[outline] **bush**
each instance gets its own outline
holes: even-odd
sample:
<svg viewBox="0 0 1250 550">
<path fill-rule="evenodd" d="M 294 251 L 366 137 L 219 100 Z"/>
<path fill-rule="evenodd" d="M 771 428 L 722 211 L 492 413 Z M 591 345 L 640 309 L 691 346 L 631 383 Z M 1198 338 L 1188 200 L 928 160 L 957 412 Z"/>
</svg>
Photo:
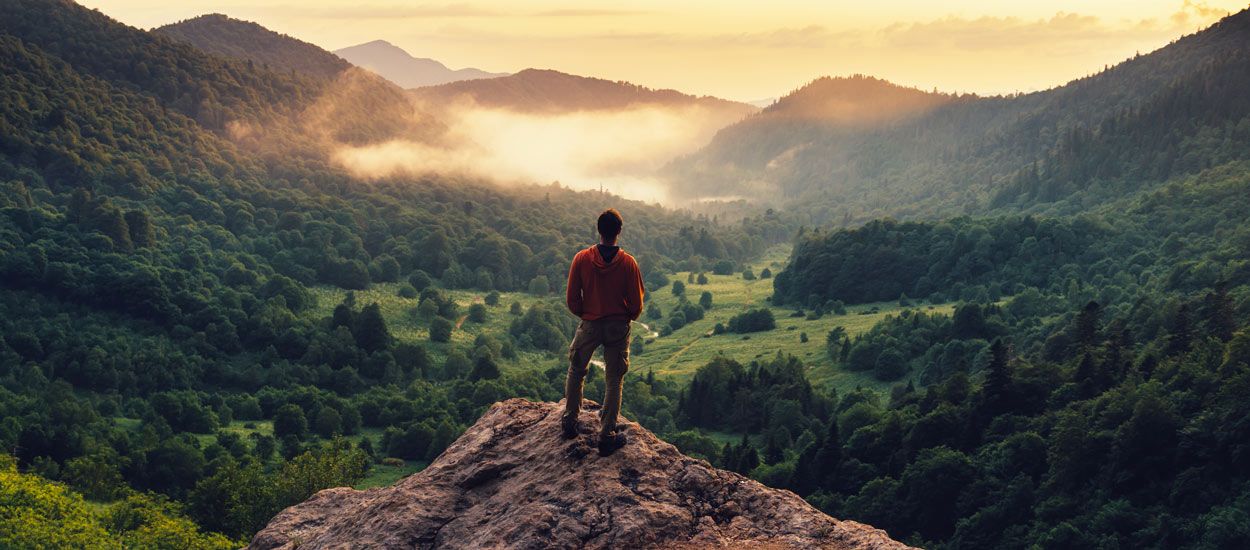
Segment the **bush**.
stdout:
<svg viewBox="0 0 1250 550">
<path fill-rule="evenodd" d="M 419 292 L 429 288 L 432 284 L 432 279 L 429 274 L 422 270 L 417 270 L 411 274 L 408 279 L 409 284 Z"/>
<path fill-rule="evenodd" d="M 734 266 L 732 262 L 728 260 L 719 260 L 713 267 L 713 273 L 719 275 L 731 275 L 734 270 Z"/>
<path fill-rule="evenodd" d="M 746 311 L 731 318 L 728 323 L 727 328 L 728 332 L 741 333 L 755 332 L 771 330 L 776 327 L 775 319 L 772 312 L 767 308 L 759 308 Z"/>
<path fill-rule="evenodd" d="M 400 287 L 397 292 L 397 296 L 402 298 L 411 299 L 419 297 L 419 291 L 414 287 L 410 284 L 405 284 Z"/>
<path fill-rule="evenodd" d="M 705 291 L 701 293 L 699 300 L 699 305 L 705 310 L 710 310 L 713 306 L 713 297 L 712 293 L 708 291 Z"/>
<path fill-rule="evenodd" d="M 492 291 L 486 295 L 484 299 L 485 305 L 493 307 L 499 305 L 501 297 L 500 293 L 497 291 Z"/>
<path fill-rule="evenodd" d="M 442 317 L 435 317 L 430 321 L 429 332 L 431 341 L 438 342 L 449 342 L 454 326 L 450 321 Z"/>
<path fill-rule="evenodd" d="M 749 267 L 742 272 L 742 276 L 743 280 L 748 281 L 755 280 L 756 277 L 753 271 Z"/>
<path fill-rule="evenodd" d="M 477 323 L 484 323 L 487 321 L 488 313 L 485 305 L 476 303 L 471 305 L 468 311 L 467 321 Z"/>
<path fill-rule="evenodd" d="M 709 281 L 708 277 L 704 273 L 700 272 L 696 279 L 697 284 L 702 285 L 706 285 Z"/>
<path fill-rule="evenodd" d="M 674 281 L 672 285 L 671 291 L 673 295 L 679 297 L 685 295 L 685 284 L 680 281 Z"/>
<path fill-rule="evenodd" d="M 773 274 L 771 270 L 770 269 L 766 267 L 761 271 L 760 276 L 761 279 L 767 279 L 771 278 Z"/>
</svg>

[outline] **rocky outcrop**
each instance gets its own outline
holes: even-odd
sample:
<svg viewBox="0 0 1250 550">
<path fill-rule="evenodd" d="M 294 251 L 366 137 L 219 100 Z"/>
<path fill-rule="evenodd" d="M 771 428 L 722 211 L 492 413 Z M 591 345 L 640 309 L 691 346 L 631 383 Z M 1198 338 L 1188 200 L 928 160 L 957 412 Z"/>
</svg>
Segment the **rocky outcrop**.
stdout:
<svg viewBox="0 0 1250 550">
<path fill-rule="evenodd" d="M 426 469 L 389 487 L 360 491 L 342 487 L 321 491 L 307 501 L 280 512 L 251 542 L 252 549 L 380 548 L 772 548 L 884 549 L 907 548 L 873 527 L 851 521 L 838 520 L 821 513 L 792 492 L 769 488 L 755 481 L 686 456 L 635 423 L 622 421 L 630 442 L 607 458 L 596 454 L 597 405 L 588 402 L 582 415 L 580 436 L 569 441 L 560 437 L 560 405 L 515 399 L 496 404 Z"/>
</svg>

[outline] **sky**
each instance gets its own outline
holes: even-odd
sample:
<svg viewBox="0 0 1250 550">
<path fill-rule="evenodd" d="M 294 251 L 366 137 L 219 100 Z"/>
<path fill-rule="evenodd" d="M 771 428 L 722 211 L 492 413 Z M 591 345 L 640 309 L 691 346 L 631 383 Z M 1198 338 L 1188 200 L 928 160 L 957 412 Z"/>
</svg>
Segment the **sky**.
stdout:
<svg viewBox="0 0 1250 550">
<path fill-rule="evenodd" d="M 867 74 L 923 89 L 988 95 L 1046 89 L 1092 73 L 1139 53 L 1147 53 L 1247 6 L 1244 2 L 1217 0 L 1051 0 L 1044 2 L 973 0 L 881 0 L 876 2 L 775 0 L 763 1 L 709 0 L 609 2 L 582 0 L 474 0 L 438 2 L 387 0 L 78 0 L 132 26 L 149 28 L 207 13 L 220 13 L 251 21 L 331 50 L 377 39 L 387 40 L 416 56 L 434 58 L 453 68 L 473 67 L 502 73 L 535 67 L 745 101 L 779 97 L 822 75 Z"/>
</svg>

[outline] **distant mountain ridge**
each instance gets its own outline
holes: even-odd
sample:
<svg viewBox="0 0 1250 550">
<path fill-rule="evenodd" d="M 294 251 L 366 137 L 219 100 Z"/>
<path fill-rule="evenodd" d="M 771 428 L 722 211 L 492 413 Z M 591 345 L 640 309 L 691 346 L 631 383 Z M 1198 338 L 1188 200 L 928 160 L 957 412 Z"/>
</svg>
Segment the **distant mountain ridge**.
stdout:
<svg viewBox="0 0 1250 550">
<path fill-rule="evenodd" d="M 466 80 L 487 79 L 505 76 L 509 73 L 493 73 L 474 68 L 451 69 L 442 63 L 433 59 L 414 57 L 404 50 L 384 40 L 375 40 L 369 42 L 336 50 L 332 52 L 353 64 L 374 72 L 403 88 L 416 88 Z"/>
<path fill-rule="evenodd" d="M 618 109 L 645 104 L 671 106 L 702 105 L 740 118 L 759 110 L 751 105 L 709 96 L 695 96 L 669 89 L 653 89 L 630 83 L 568 74 L 553 70 L 530 68 L 509 76 L 485 80 L 464 81 L 411 90 L 413 97 L 435 104 L 451 104 L 468 101 L 483 107 L 506 108 L 519 111 L 540 113 Z"/>
<path fill-rule="evenodd" d="M 323 78 L 332 77 L 351 67 L 350 63 L 317 46 L 268 29 L 256 23 L 234 19 L 222 14 L 208 14 L 156 28 L 153 32 L 166 35 L 191 44 L 206 52 L 256 62 L 274 69 L 289 69 Z"/>
<path fill-rule="evenodd" d="M 863 77 L 817 79 L 753 116 L 722 130 L 705 149 L 670 163 L 667 176 L 680 183 L 675 192 L 689 196 L 720 194 L 751 196 L 777 206 L 794 206 L 808 211 L 815 223 L 853 223 L 884 216 L 929 219 L 1001 209 L 1072 213 L 1123 194 L 1149 188 L 1174 175 L 1190 173 L 1204 164 L 1240 159 L 1247 147 L 1207 147 L 1202 136 L 1209 133 L 1241 143 L 1247 139 L 1232 131 L 1250 112 L 1231 90 L 1246 86 L 1243 67 L 1250 63 L 1250 12 L 1243 11 L 1149 54 L 1136 56 L 1101 72 L 1052 89 L 1024 95 L 986 97 L 910 92 L 925 108 L 905 117 L 880 117 L 866 125 L 861 118 L 886 107 L 868 101 L 901 88 L 884 81 Z M 842 101 L 865 110 L 855 124 L 811 106 L 835 105 Z M 1145 172 L 1127 169 L 1139 163 L 1154 166 Z M 1081 170 L 1070 169 L 1077 157 L 1084 158 Z M 1115 160 L 1104 159 L 1114 141 Z M 1167 128 L 1166 137 L 1149 129 Z M 1156 158 L 1186 160 L 1156 162 Z"/>
</svg>

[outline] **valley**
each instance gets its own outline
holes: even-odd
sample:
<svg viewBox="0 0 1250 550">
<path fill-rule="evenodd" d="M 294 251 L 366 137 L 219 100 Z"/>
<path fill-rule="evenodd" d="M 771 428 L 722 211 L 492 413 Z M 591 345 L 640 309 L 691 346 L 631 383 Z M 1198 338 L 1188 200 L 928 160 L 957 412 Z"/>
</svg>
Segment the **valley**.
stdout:
<svg viewBox="0 0 1250 550">
<path fill-rule="evenodd" d="M 987 97 L 907 87 L 866 75 L 819 77 L 766 107 L 555 70 L 461 71 L 369 41 L 399 64 L 383 69 L 242 19 L 209 14 L 144 30 L 67 0 L 1 0 L 0 10 L 0 474 L 0 547 L 238 548 L 283 511 L 330 487 L 385 487 L 430 465 L 494 404 L 518 397 L 547 403 L 561 400 L 574 319 L 562 299 L 570 257 L 597 240 L 594 218 L 609 206 L 624 216 L 623 247 L 637 258 L 648 293 L 631 345 L 631 369 L 624 381 L 623 415 L 690 457 L 797 495 L 824 514 L 872 524 L 900 542 L 928 548 L 1240 548 L 1250 546 L 1250 476 L 1241 450 L 1250 438 L 1250 116 L 1250 9 L 1159 48 L 1045 91 Z M 670 203 L 621 196 L 613 182 L 654 183 Z M 598 401 L 605 382 L 600 367 L 588 376 L 586 395 Z"/>
</svg>

